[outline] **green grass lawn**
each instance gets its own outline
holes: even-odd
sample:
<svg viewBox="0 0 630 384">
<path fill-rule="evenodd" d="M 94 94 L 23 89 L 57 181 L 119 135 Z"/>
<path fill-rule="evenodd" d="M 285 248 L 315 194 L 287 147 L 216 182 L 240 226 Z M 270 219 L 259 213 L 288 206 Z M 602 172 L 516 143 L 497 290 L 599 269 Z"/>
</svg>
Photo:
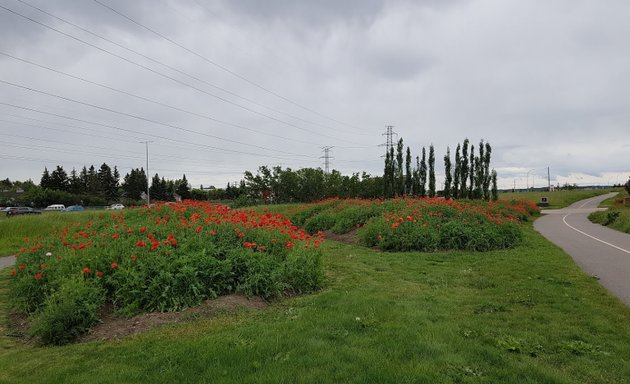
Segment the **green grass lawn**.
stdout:
<svg viewBox="0 0 630 384">
<path fill-rule="evenodd" d="M 600 195 L 605 194 L 611 191 L 610 189 L 580 189 L 578 190 L 557 190 L 553 192 L 541 192 L 537 191 L 531 192 L 506 192 L 498 194 L 500 199 L 525 199 L 536 203 L 540 202 L 541 197 L 547 197 L 550 204 L 549 208 L 563 208 L 568 206 L 577 201 Z"/>
<path fill-rule="evenodd" d="M 595 280 L 583 274 L 567 255 L 544 239 L 526 223 L 524 243 L 516 249 L 483 253 L 381 253 L 370 249 L 328 241 L 324 246 L 327 286 L 318 293 L 279 301 L 264 309 L 221 314 L 214 318 L 164 327 L 117 341 L 96 342 L 58 347 L 35 347 L 12 340 L 4 328 L 0 337 L 0 383 L 174 383 L 348 383 L 627 383 L 630 373 L 630 310 L 610 295 Z M 7 274 L 5 269 L 0 275 L 0 318 L 5 318 Z"/>
<path fill-rule="evenodd" d="M 630 233 L 630 206 L 623 206 L 623 199 L 629 197 L 628 193 L 624 190 L 616 196 L 602 202 L 601 206 L 609 209 L 607 211 L 599 212 L 595 212 L 589 215 L 589 219 L 593 222 L 604 225 L 616 230 L 627 233 Z"/>
<path fill-rule="evenodd" d="M 12 217 L 6 217 L 6 215 L 0 215 L 0 256 L 14 255 L 18 251 L 25 246 L 24 238 L 27 236 L 33 238 L 47 235 L 57 228 L 76 222 L 86 222 L 90 220 L 95 219 L 110 212 L 102 210 L 94 211 L 87 210 L 80 212 L 44 212 L 40 215 L 24 215 Z"/>
</svg>

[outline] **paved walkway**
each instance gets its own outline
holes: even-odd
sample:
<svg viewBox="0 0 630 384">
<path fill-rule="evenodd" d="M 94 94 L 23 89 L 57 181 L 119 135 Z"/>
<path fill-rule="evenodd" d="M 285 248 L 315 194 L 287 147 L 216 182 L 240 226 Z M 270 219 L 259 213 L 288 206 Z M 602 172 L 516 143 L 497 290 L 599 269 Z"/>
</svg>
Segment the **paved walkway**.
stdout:
<svg viewBox="0 0 630 384">
<path fill-rule="evenodd" d="M 628 306 L 630 306 L 630 235 L 588 221 L 588 215 L 592 212 L 603 209 L 597 207 L 602 201 L 615 195 L 615 192 L 580 201 L 565 209 L 551 210 L 542 210 L 543 216 L 536 220 L 534 224 L 535 229 L 548 239 L 566 251 L 585 272 L 598 278 L 601 284 Z"/>
<path fill-rule="evenodd" d="M 1 269 L 14 264 L 15 262 L 15 257 L 13 256 L 9 256 L 5 257 L 0 257 L 0 269 Z"/>
</svg>

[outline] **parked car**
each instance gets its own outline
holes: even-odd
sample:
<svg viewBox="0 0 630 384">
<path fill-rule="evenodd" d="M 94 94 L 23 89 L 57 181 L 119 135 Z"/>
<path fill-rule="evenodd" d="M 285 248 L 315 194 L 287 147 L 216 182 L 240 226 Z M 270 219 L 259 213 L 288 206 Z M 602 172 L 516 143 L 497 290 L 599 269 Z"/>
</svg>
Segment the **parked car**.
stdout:
<svg viewBox="0 0 630 384">
<path fill-rule="evenodd" d="M 65 209 L 66 212 L 77 211 L 83 211 L 85 210 L 84 207 L 83 207 L 79 205 L 73 205 L 66 208 Z"/>
<path fill-rule="evenodd" d="M 47 211 L 62 211 L 66 209 L 65 205 L 61 204 L 54 204 L 50 205 L 43 210 Z"/>
<path fill-rule="evenodd" d="M 105 209 L 114 210 L 121 210 L 125 208 L 123 204 L 113 204 L 108 207 Z"/>
<path fill-rule="evenodd" d="M 7 216 L 13 216 L 27 214 L 41 214 L 41 211 L 28 207 L 7 207 L 5 211 Z"/>
</svg>

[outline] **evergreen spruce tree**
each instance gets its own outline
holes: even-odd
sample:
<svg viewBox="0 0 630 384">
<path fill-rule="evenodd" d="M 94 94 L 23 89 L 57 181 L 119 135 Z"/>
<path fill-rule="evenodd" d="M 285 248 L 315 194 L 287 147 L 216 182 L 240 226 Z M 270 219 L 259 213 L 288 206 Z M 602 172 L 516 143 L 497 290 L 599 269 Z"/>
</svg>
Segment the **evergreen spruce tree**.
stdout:
<svg viewBox="0 0 630 384">
<path fill-rule="evenodd" d="M 84 191 L 81 184 L 81 180 L 75 168 L 73 168 L 70 174 L 69 181 L 69 189 L 70 193 L 75 194 L 80 194 Z"/>
<path fill-rule="evenodd" d="M 451 197 L 451 188 L 452 180 L 451 168 L 450 149 L 451 148 L 447 147 L 446 155 L 444 157 L 445 171 L 444 196 L 445 199 L 450 199 Z"/>
<path fill-rule="evenodd" d="M 461 158 L 460 154 L 461 150 L 461 145 L 458 143 L 456 150 L 455 157 L 455 167 L 453 175 L 453 184 L 451 189 L 453 197 L 456 199 L 459 197 L 460 173 L 461 175 Z"/>
<path fill-rule="evenodd" d="M 87 172 L 86 181 L 86 192 L 91 195 L 98 195 L 100 188 L 98 175 L 95 168 L 92 164 Z"/>
<path fill-rule="evenodd" d="M 62 167 L 58 165 L 54 171 L 50 175 L 50 188 L 56 190 L 68 192 L 69 190 L 69 182 L 66 171 Z"/>
<path fill-rule="evenodd" d="M 45 169 L 42 175 L 40 182 L 40 187 L 43 189 L 52 189 L 51 186 L 51 177 L 49 172 L 47 169 L 47 167 L 45 167 Z"/>
<path fill-rule="evenodd" d="M 190 197 L 190 189 L 188 185 L 188 182 L 186 178 L 186 175 L 184 174 L 181 180 L 178 181 L 175 192 L 179 195 L 181 199 L 189 199 Z"/>
<path fill-rule="evenodd" d="M 436 193 L 436 189 L 435 168 L 435 154 L 433 145 L 431 143 L 429 150 L 429 197 L 435 197 Z"/>
<path fill-rule="evenodd" d="M 83 166 L 83 167 L 79 175 L 79 181 L 81 194 L 88 194 L 88 188 L 87 190 L 88 180 L 88 172 L 86 166 Z"/>
</svg>

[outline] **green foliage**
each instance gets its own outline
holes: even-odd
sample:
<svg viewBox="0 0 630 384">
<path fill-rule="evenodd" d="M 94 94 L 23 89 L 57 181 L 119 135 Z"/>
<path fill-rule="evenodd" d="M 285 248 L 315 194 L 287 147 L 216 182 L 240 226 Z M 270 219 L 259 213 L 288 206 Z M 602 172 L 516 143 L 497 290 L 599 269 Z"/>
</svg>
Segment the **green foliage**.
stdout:
<svg viewBox="0 0 630 384">
<path fill-rule="evenodd" d="M 77 277 L 69 277 L 61 283 L 59 289 L 47 297 L 43 309 L 34 316 L 30 333 L 37 338 L 44 344 L 62 345 L 73 341 L 88 330 L 98 319 L 98 311 L 104 301 L 104 290 L 92 281 Z"/>
<path fill-rule="evenodd" d="M 627 383 L 630 364 L 630 316 L 628 308 L 610 294 L 595 280 L 583 273 L 562 250 L 547 241 L 526 223 L 523 227 L 525 237 L 521 246 L 482 254 L 468 252 L 410 253 L 388 253 L 330 241 L 322 244 L 327 285 L 317 294 L 291 297 L 260 310 L 221 311 L 207 318 L 182 322 L 131 337 L 52 348 L 42 348 L 15 340 L 6 324 L 0 323 L 0 382 L 15 383 L 86 382 L 119 383 L 144 382 L 156 383 L 191 382 L 245 383 L 254 382 L 285 383 L 505 383 Z M 6 289 L 10 281 L 7 271 L 0 272 L 0 320 L 6 316 Z"/>
<path fill-rule="evenodd" d="M 234 292 L 261 296 L 267 299 L 279 297 L 288 292 L 308 292 L 318 289 L 323 281 L 319 234 L 311 237 L 279 214 L 232 210 L 228 207 L 200 202 L 187 201 L 179 204 L 159 204 L 153 207 L 112 212 L 89 222 L 75 222 L 39 239 L 29 239 L 29 246 L 17 254 L 17 266 L 11 271 L 12 281 L 9 293 L 14 306 L 34 318 L 32 333 L 48 344 L 61 344 L 70 341 L 94 323 L 98 308 L 105 299 L 113 304 L 117 313 L 128 316 L 147 311 L 177 311 L 197 305 L 203 300 Z"/>
<path fill-rule="evenodd" d="M 304 222 L 304 227 L 310 234 L 331 229 L 336 234 L 346 233 L 356 228 L 360 228 L 357 235 L 359 242 L 368 247 L 377 247 L 389 251 L 405 251 L 416 250 L 428 252 L 453 249 L 477 251 L 486 251 L 513 247 L 521 241 L 520 222 L 526 221 L 539 210 L 535 205 L 524 201 L 500 201 L 492 203 L 478 202 L 458 202 L 438 198 L 430 199 L 419 199 L 409 198 L 381 201 L 359 200 L 331 200 L 309 205 L 293 213 L 293 218 L 296 223 Z"/>
<path fill-rule="evenodd" d="M 616 207 L 612 207 L 607 211 L 594 212 L 588 216 L 591 221 L 625 233 L 630 233 L 630 207 L 625 207 L 620 206 Z"/>
</svg>

